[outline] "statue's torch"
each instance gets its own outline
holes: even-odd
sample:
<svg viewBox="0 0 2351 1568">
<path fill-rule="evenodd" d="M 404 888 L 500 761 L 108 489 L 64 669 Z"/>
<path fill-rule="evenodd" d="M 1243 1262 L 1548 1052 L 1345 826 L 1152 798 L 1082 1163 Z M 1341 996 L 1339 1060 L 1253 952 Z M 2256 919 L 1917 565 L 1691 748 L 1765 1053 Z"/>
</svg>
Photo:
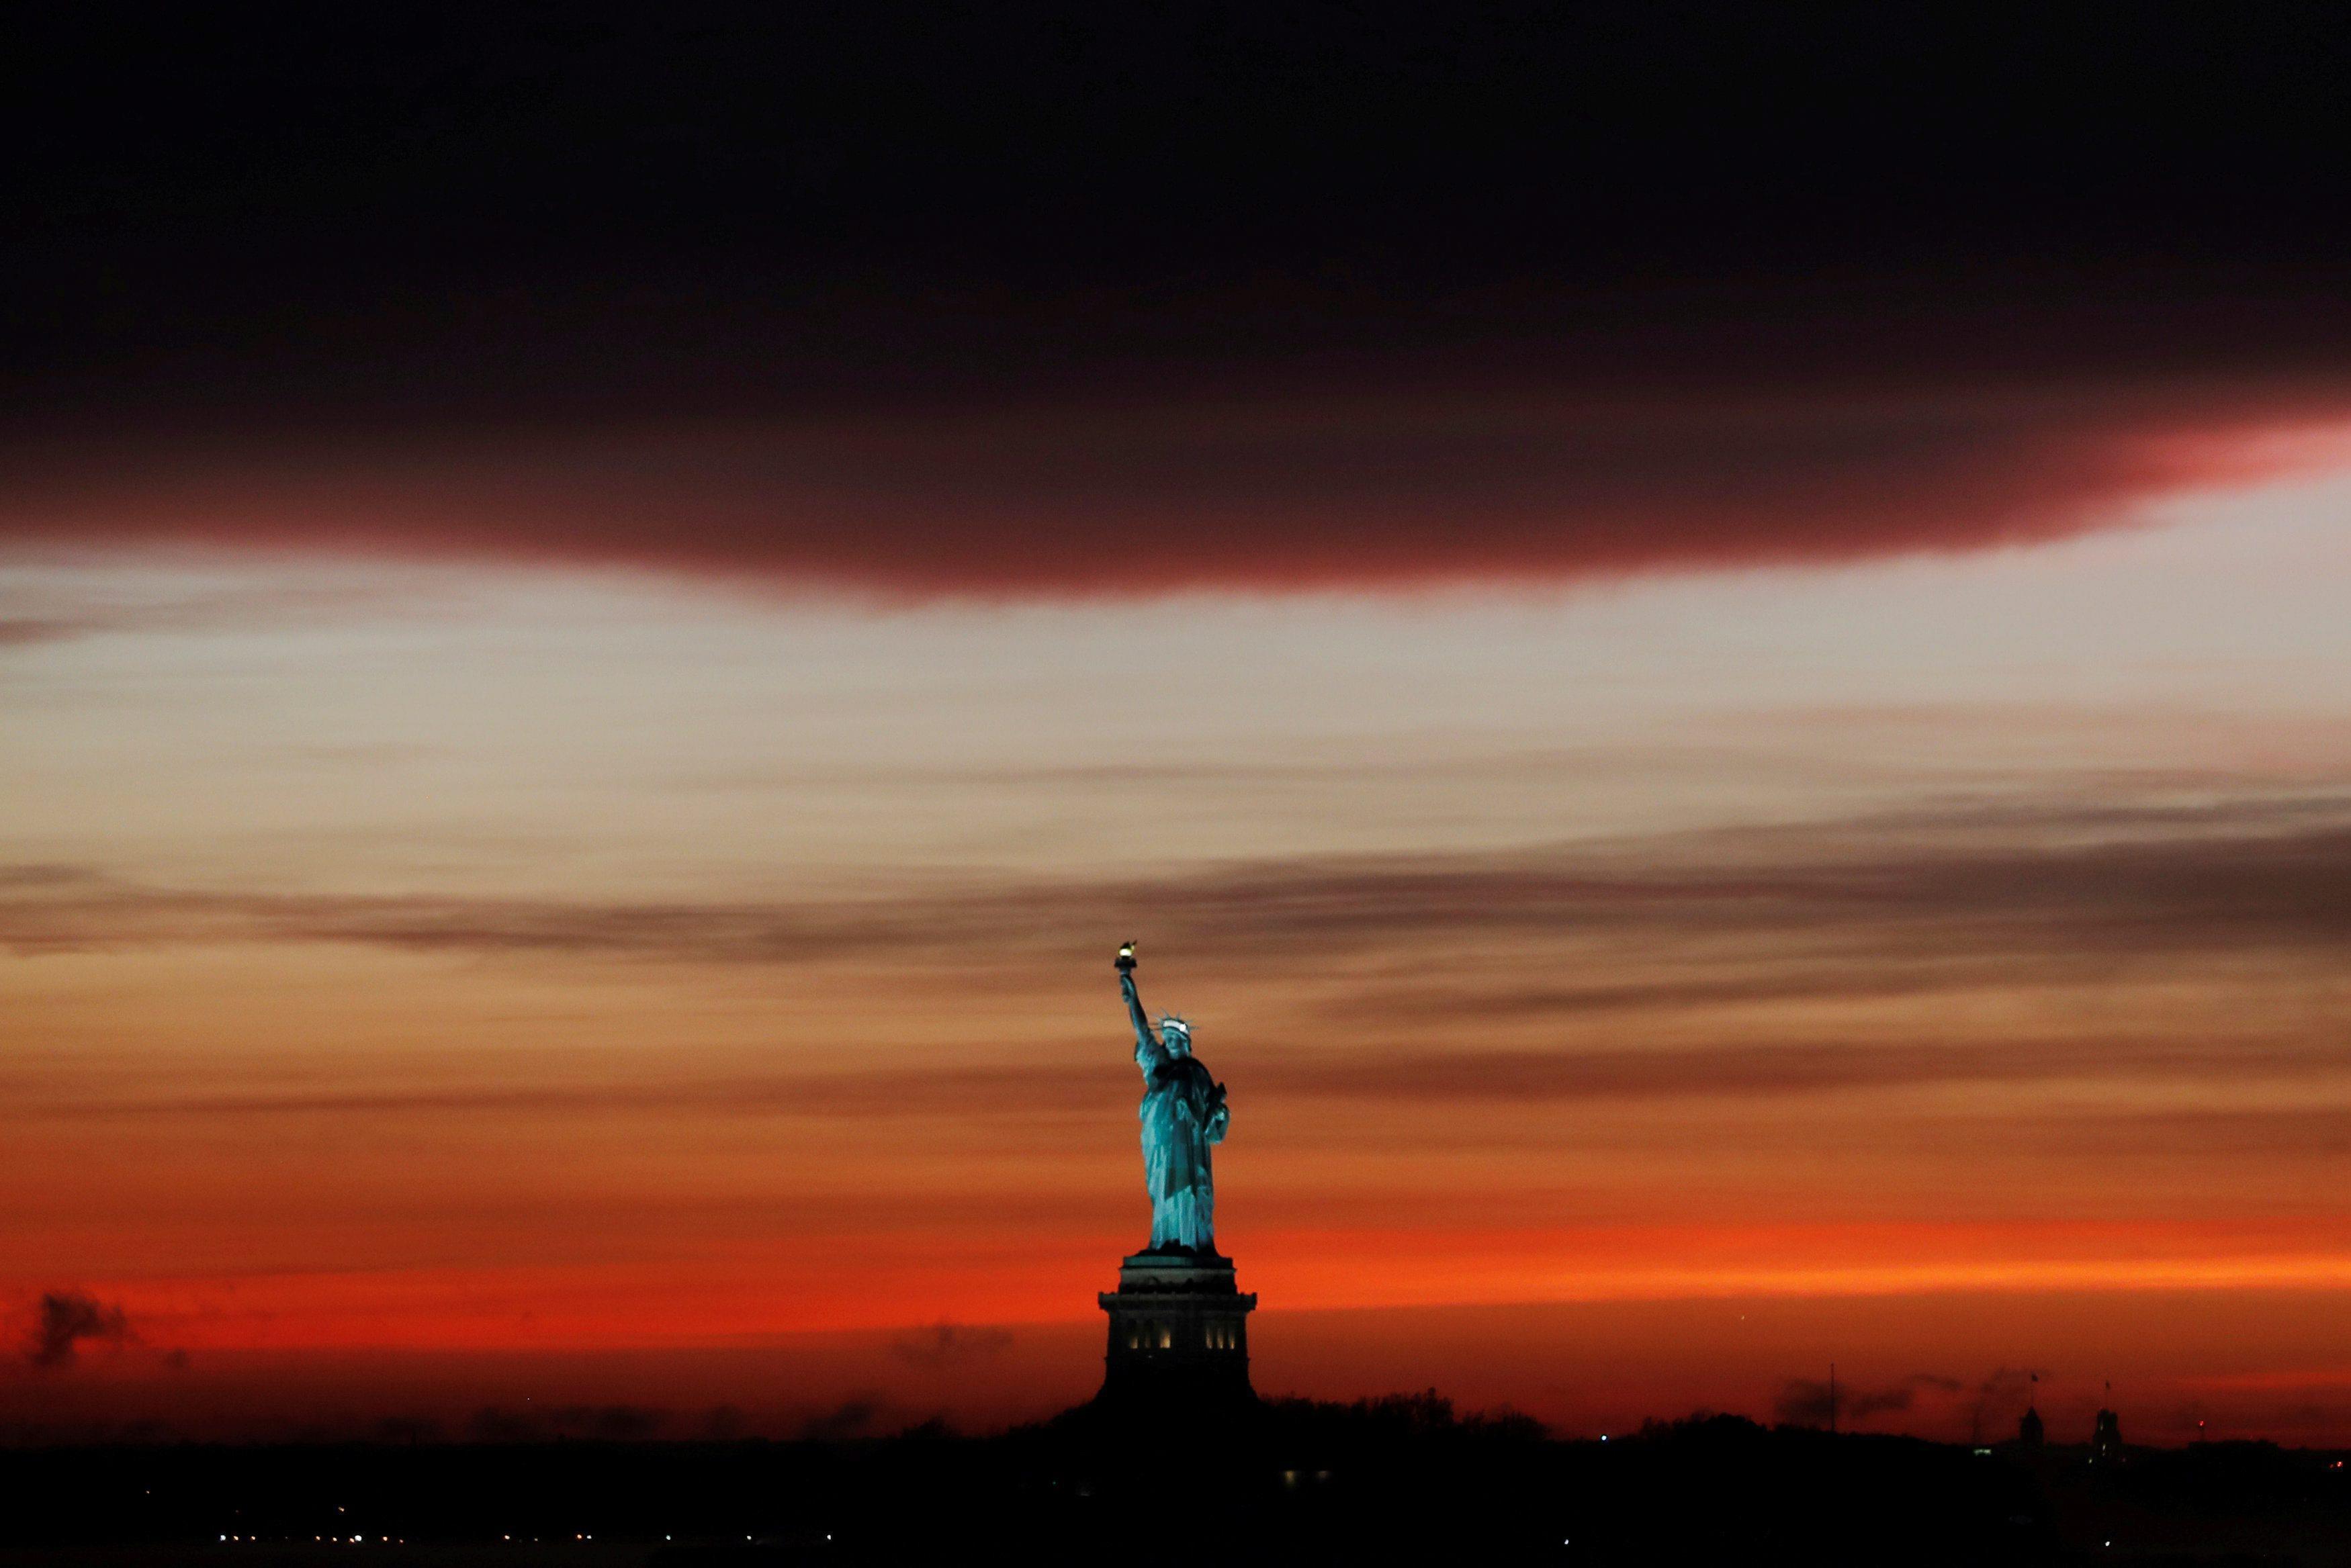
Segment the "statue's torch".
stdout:
<svg viewBox="0 0 2351 1568">
<path fill-rule="evenodd" d="M 1131 940 L 1123 944 L 1118 950 L 1114 966 L 1123 973 L 1130 973 L 1136 968 L 1135 943 Z"/>
</svg>

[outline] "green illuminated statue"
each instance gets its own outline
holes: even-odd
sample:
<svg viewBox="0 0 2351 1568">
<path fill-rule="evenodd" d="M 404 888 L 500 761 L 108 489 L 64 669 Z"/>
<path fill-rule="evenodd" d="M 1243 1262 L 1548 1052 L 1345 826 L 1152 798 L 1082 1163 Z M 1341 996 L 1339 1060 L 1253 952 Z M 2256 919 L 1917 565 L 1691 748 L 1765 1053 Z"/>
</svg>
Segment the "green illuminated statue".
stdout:
<svg viewBox="0 0 2351 1568">
<path fill-rule="evenodd" d="M 1224 1138 L 1230 1119 L 1225 1088 L 1191 1053 L 1190 1027 L 1179 1017 L 1164 1016 L 1155 1033 L 1141 1003 L 1135 982 L 1134 943 L 1122 946 L 1116 961 L 1123 992 L 1135 1033 L 1134 1056 L 1145 1082 L 1140 1108 L 1141 1141 L 1153 1210 L 1150 1250 L 1214 1255 L 1214 1191 L 1210 1150 Z"/>
</svg>

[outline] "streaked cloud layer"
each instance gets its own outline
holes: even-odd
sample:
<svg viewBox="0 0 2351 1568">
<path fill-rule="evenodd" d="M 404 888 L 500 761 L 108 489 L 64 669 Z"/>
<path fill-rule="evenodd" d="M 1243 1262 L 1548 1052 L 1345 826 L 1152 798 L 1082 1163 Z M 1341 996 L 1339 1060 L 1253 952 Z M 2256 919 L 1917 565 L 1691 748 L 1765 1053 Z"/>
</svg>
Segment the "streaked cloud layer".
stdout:
<svg viewBox="0 0 2351 1568">
<path fill-rule="evenodd" d="M 1962 813 L 1746 833 L 1725 831 L 1560 851 L 1530 846 L 1510 856 L 1261 864 L 1111 886 L 1060 883 L 815 903 L 605 904 L 238 893 L 135 886 L 87 867 L 36 864 L 0 867 L 0 941 L 24 954 L 192 942 L 333 942 L 464 953 L 538 952 L 787 966 L 816 962 L 956 961 L 977 950 L 1006 970 L 1061 961 L 1093 930 L 1151 923 L 1165 942 L 1217 961 L 1270 967 L 1352 961 L 1394 946 L 1622 943 L 1704 951 L 1727 940 L 1768 940 L 1818 955 L 1809 969 L 1699 992 L 1708 1001 L 1780 1000 L 1852 982 L 1830 968 L 1844 963 L 1882 981 L 1907 960 L 1965 974 L 1995 966 L 2104 967 L 2116 956 L 2247 950 L 2325 954 L 2351 937 L 2351 791 L 2313 797 Z M 1676 997 L 1618 982 L 1583 992 L 1530 987 L 1487 1012 L 1572 1013 L 1674 1002 Z M 1424 1014 L 1461 1003 L 1416 1002 Z"/>
</svg>

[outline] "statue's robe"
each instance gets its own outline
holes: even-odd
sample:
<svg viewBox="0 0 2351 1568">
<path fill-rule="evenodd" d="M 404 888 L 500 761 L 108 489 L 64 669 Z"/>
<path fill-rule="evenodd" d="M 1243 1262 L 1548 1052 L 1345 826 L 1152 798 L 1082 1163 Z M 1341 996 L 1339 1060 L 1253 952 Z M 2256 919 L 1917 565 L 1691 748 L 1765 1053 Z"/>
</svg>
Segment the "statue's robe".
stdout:
<svg viewBox="0 0 2351 1568">
<path fill-rule="evenodd" d="M 1152 1248 L 1175 1246 L 1213 1251 L 1214 1189 L 1209 1148 L 1223 1138 L 1229 1117 L 1223 1086 L 1216 1084 L 1203 1064 L 1187 1054 L 1176 1054 L 1154 1040 L 1148 1045 L 1139 1043 L 1135 1056 L 1145 1075 L 1145 1090 L 1139 1110 L 1147 1187 L 1153 1204 Z"/>
</svg>

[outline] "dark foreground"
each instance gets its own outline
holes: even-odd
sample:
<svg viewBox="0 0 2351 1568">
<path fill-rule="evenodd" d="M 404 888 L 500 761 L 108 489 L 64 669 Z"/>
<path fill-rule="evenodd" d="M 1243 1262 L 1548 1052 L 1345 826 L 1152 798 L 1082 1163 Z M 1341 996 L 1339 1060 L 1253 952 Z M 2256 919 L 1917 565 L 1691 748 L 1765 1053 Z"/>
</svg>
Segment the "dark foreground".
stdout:
<svg viewBox="0 0 2351 1568">
<path fill-rule="evenodd" d="M 2081 1449 L 1974 1450 L 1913 1440 L 1765 1429 L 1732 1417 L 1693 1420 L 1601 1442 L 1553 1442 L 1523 1420 L 1457 1419 L 1444 1401 L 1426 1397 L 1346 1407 L 1289 1402 L 1246 1418 L 1184 1424 L 1109 1420 L 1092 1411 L 995 1438 L 920 1432 L 869 1444 L 768 1443 L 99 1447 L 0 1452 L 0 1564 L 295 1563 L 459 1564 L 1059 1562 L 1253 1563 L 2351 1563 L 2351 1480 L 2335 1457 L 2242 1443 L 2129 1453 L 2098 1465 Z"/>
</svg>

